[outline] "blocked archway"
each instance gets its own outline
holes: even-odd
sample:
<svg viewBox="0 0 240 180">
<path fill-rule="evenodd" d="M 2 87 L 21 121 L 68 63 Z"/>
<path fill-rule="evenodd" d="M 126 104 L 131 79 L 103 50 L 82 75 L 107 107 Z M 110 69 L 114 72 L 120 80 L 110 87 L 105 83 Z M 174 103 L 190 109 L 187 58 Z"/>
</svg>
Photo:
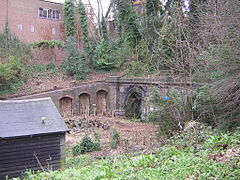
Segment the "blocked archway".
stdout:
<svg viewBox="0 0 240 180">
<path fill-rule="evenodd" d="M 86 93 L 82 93 L 84 94 L 80 94 L 79 97 L 79 109 L 80 115 L 88 115 L 86 116 L 90 115 L 90 95 Z"/>
<path fill-rule="evenodd" d="M 68 97 L 63 97 L 59 100 L 60 108 L 60 112 L 63 117 L 73 116 L 71 115 L 73 114 L 72 107 L 72 98 Z"/>
<path fill-rule="evenodd" d="M 104 114 L 107 110 L 107 99 L 108 95 L 107 91 L 103 90 L 99 90 L 97 93 L 97 114 Z"/>
<path fill-rule="evenodd" d="M 143 101 L 143 96 L 142 92 L 137 89 L 132 89 L 128 94 L 125 101 L 125 113 L 126 117 L 130 118 L 134 118 L 139 119 L 142 117 Z"/>
</svg>

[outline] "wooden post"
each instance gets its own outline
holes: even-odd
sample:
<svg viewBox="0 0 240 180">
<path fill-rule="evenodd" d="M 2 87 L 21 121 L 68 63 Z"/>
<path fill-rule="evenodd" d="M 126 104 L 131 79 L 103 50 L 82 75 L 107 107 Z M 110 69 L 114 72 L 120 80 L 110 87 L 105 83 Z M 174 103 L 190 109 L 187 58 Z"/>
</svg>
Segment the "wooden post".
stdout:
<svg viewBox="0 0 240 180">
<path fill-rule="evenodd" d="M 143 140 L 143 145 L 146 145 L 146 137 L 144 135 Z"/>
</svg>

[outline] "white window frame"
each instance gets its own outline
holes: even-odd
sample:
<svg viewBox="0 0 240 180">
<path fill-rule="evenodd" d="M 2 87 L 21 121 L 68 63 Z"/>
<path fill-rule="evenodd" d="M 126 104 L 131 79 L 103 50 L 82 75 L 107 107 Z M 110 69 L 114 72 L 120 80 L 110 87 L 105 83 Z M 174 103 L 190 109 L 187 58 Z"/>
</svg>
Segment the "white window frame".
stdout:
<svg viewBox="0 0 240 180">
<path fill-rule="evenodd" d="M 53 9 L 43 8 L 39 7 L 41 8 L 38 8 L 38 17 L 44 19 L 59 20 L 61 20 L 61 14 L 60 10 Z M 46 16 L 44 16 L 44 11 L 46 14 Z M 50 12 L 51 14 L 48 13 Z"/>
<path fill-rule="evenodd" d="M 52 30 L 51 30 L 53 35 L 56 35 L 56 29 L 57 28 L 53 27 Z"/>
<path fill-rule="evenodd" d="M 17 27 L 18 31 L 22 31 L 23 29 L 23 25 L 22 24 L 18 24 Z"/>
<path fill-rule="evenodd" d="M 35 28 L 34 25 L 30 25 L 30 32 L 33 33 L 35 32 Z"/>
</svg>

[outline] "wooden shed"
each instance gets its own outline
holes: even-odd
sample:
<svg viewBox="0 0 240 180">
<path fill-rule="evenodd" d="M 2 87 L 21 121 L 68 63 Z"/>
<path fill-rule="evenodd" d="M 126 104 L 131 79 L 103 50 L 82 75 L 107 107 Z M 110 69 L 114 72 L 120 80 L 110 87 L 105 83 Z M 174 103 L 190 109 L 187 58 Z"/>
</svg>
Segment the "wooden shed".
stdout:
<svg viewBox="0 0 240 180">
<path fill-rule="evenodd" d="M 0 101 L 0 180 L 5 179 L 6 175 L 10 178 L 19 176 L 28 169 L 37 170 L 54 170 L 58 169 L 63 165 L 65 158 L 64 154 L 65 138 L 65 134 L 68 130 L 63 120 L 51 98 L 40 98 L 42 99 L 24 100 Z"/>
</svg>

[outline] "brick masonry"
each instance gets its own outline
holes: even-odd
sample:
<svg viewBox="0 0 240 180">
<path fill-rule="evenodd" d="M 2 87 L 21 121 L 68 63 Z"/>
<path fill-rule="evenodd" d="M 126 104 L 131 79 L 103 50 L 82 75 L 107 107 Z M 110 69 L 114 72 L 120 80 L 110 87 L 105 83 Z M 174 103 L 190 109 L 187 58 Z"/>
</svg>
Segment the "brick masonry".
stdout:
<svg viewBox="0 0 240 180">
<path fill-rule="evenodd" d="M 151 87 L 155 87 L 164 95 L 168 89 L 173 88 L 182 91 L 190 90 L 194 89 L 197 85 L 190 82 L 189 79 L 172 78 L 152 79 L 143 79 L 125 78 L 121 78 L 116 76 L 107 78 L 106 81 L 100 82 L 87 83 L 73 88 L 64 89 L 46 92 L 43 93 L 15 98 L 13 99 L 31 99 L 43 97 L 51 97 L 57 107 L 63 116 L 79 115 L 102 114 L 106 114 L 125 115 L 126 108 L 128 99 L 132 93 L 137 93 L 141 96 L 142 100 L 141 107 L 141 113 L 143 118 L 148 111 L 146 106 L 145 101 L 149 94 Z"/>
<path fill-rule="evenodd" d="M 1 8 L 0 13 L 0 32 L 2 31 L 8 21 L 8 25 L 12 33 L 17 36 L 20 40 L 26 43 L 30 43 L 35 41 L 44 40 L 59 40 L 66 41 L 64 23 L 64 5 L 60 3 L 56 3 L 43 0 L 0 0 L 0 4 Z M 40 63 L 47 63 L 52 61 L 58 63 L 62 62 L 66 54 L 62 50 L 56 49 L 51 49 L 49 50 L 33 50 L 33 62 Z M 39 8 L 43 8 L 55 10 L 60 10 L 60 20 L 44 18 L 39 17 Z M 93 21 L 93 13 L 90 8 L 90 12 L 88 13 L 89 21 L 89 25 L 90 35 L 94 34 L 95 28 Z M 79 36 L 76 38 L 79 48 L 81 48 L 82 41 L 78 38 L 81 36 L 81 31 L 80 27 L 76 27 L 76 31 Z M 75 20 L 79 22 L 79 18 L 76 13 L 77 20 Z"/>
</svg>

